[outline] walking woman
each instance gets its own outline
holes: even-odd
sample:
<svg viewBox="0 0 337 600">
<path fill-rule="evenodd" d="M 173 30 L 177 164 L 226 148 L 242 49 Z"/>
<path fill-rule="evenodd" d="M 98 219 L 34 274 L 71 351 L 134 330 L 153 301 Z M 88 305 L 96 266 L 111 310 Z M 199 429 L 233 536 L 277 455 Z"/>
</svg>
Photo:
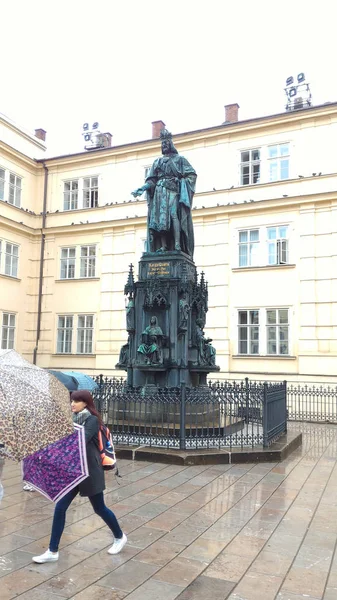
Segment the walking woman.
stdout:
<svg viewBox="0 0 337 600">
<path fill-rule="evenodd" d="M 35 563 L 43 563 L 57 561 L 59 557 L 59 543 L 64 529 L 67 509 L 78 493 L 89 498 L 95 513 L 101 517 L 111 530 L 115 539 L 113 544 L 108 551 L 109 555 L 119 553 L 127 542 L 127 537 L 123 533 L 113 512 L 104 503 L 103 491 L 105 487 L 104 473 L 98 448 L 98 433 L 101 421 L 101 417 L 95 407 L 92 396 L 87 390 L 78 390 L 71 393 L 71 406 L 74 422 L 84 426 L 86 443 L 89 476 L 76 487 L 66 494 L 55 506 L 49 549 L 44 554 L 32 557 Z"/>
</svg>

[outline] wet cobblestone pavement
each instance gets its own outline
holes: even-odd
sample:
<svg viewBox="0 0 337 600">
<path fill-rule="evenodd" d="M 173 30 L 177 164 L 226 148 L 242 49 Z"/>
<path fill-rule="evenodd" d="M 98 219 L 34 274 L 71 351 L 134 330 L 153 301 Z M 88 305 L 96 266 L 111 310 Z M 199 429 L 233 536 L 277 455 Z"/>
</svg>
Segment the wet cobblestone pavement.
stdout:
<svg viewBox="0 0 337 600">
<path fill-rule="evenodd" d="M 20 466 L 8 460 L 4 466 L 2 476 L 4 495 L 0 508 L 0 600 L 60 600 L 65 598 L 81 600 L 226 600 L 337 600 L 337 426 L 302 424 L 290 424 L 291 430 L 303 431 L 303 445 L 283 462 L 239 465 L 179 466 L 145 462 L 119 461 L 122 478 L 117 481 L 111 473 L 107 475 L 106 503 L 115 512 L 128 536 L 128 543 L 119 555 L 113 556 L 106 553 L 112 542 L 112 534 L 97 516 L 86 498 L 76 498 L 68 511 L 65 531 L 61 542 L 59 562 L 39 565 L 32 563 L 31 556 L 44 552 L 48 544 L 54 505 L 36 492 L 23 492 Z"/>
</svg>

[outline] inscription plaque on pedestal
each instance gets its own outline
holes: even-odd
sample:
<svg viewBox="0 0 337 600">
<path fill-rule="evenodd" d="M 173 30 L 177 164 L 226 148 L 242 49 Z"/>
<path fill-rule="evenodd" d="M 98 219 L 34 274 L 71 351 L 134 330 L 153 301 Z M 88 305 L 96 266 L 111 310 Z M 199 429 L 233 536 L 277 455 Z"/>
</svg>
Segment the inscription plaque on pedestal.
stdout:
<svg viewBox="0 0 337 600">
<path fill-rule="evenodd" d="M 151 262 L 149 263 L 148 264 L 148 277 L 169 277 L 170 275 L 170 263 L 168 262 Z"/>
</svg>

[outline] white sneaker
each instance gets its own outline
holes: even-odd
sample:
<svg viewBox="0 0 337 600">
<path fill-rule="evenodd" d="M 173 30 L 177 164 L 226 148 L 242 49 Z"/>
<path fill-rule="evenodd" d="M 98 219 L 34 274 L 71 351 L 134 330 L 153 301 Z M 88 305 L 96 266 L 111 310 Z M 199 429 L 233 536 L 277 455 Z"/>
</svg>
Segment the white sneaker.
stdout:
<svg viewBox="0 0 337 600">
<path fill-rule="evenodd" d="M 114 543 L 110 549 L 109 548 L 108 553 L 114 555 L 114 554 L 118 554 L 123 548 L 125 545 L 127 541 L 127 537 L 124 533 L 122 537 L 123 538 L 115 539 Z"/>
<path fill-rule="evenodd" d="M 24 487 L 23 485 L 23 490 L 26 491 L 32 491 L 32 492 L 36 490 L 33 487 L 27 483 L 25 483 Z"/>
<path fill-rule="evenodd" d="M 32 557 L 32 560 L 36 563 L 42 564 L 43 563 L 49 562 L 53 562 L 57 561 L 59 557 L 59 553 L 58 552 L 54 553 L 52 552 L 48 549 L 44 554 L 37 556 Z"/>
</svg>

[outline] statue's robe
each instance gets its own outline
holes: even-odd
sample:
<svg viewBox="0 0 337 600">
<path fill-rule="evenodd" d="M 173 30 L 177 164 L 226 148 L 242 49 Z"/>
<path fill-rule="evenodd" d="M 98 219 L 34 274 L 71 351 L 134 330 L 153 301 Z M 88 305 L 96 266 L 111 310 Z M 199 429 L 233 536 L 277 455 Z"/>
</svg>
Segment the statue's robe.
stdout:
<svg viewBox="0 0 337 600">
<path fill-rule="evenodd" d="M 148 232 L 166 233 L 171 231 L 172 218 L 176 213 L 179 220 L 181 233 L 180 237 L 181 249 L 187 254 L 193 257 L 194 247 L 194 236 L 191 212 L 197 174 L 188 161 L 182 156 L 174 153 L 163 156 L 155 160 L 146 181 L 150 186 L 147 192 L 148 210 Z"/>
</svg>

